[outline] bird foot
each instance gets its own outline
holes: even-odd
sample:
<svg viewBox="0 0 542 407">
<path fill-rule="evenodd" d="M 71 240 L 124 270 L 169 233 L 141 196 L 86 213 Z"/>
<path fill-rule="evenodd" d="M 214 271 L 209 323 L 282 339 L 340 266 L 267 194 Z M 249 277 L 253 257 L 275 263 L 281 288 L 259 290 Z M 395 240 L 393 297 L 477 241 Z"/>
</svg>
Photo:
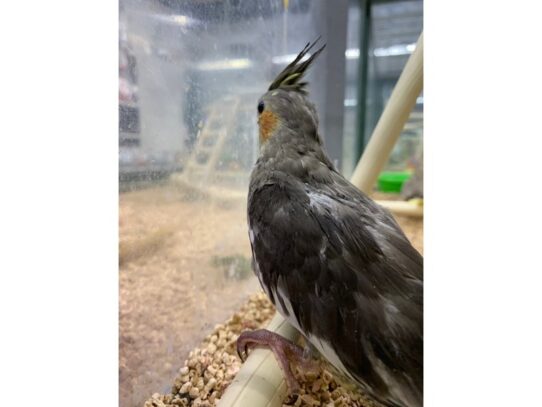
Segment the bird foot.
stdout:
<svg viewBox="0 0 542 407">
<path fill-rule="evenodd" d="M 237 340 L 237 352 L 243 363 L 248 355 L 248 349 L 258 345 L 267 347 L 272 351 L 284 374 L 290 393 L 295 394 L 299 393 L 300 386 L 293 373 L 291 368 L 291 364 L 295 364 L 296 366 L 306 370 L 315 371 L 318 365 L 312 360 L 305 353 L 303 348 L 275 333 L 264 329 L 250 331 L 246 331 L 242 333 Z"/>
</svg>

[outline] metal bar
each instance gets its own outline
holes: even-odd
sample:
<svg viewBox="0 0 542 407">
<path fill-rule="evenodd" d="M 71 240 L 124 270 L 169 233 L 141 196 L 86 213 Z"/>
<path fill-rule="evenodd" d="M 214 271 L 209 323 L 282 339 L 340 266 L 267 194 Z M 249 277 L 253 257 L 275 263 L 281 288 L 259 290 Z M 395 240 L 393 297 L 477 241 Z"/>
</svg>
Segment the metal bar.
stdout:
<svg viewBox="0 0 542 407">
<path fill-rule="evenodd" d="M 339 169 L 342 165 L 345 85 L 346 74 L 345 69 L 346 65 L 345 52 L 346 48 L 348 13 L 348 0 L 340 0 L 330 1 L 324 0 L 314 1 L 314 12 L 312 13 L 316 34 L 321 35 L 323 40 L 327 45 L 319 60 L 312 68 L 310 92 L 319 113 L 320 125 L 320 130 L 328 154 L 332 161 Z"/>
<path fill-rule="evenodd" d="M 357 121 L 356 119 L 357 135 L 354 147 L 356 154 L 355 159 L 358 160 L 362 156 L 366 142 L 365 141 L 366 113 L 367 107 L 366 108 L 368 81 L 368 70 L 369 48 L 371 25 L 371 0 L 362 0 L 363 14 L 362 30 L 360 30 L 360 43 L 359 78 L 359 82 L 357 102 Z"/>
</svg>

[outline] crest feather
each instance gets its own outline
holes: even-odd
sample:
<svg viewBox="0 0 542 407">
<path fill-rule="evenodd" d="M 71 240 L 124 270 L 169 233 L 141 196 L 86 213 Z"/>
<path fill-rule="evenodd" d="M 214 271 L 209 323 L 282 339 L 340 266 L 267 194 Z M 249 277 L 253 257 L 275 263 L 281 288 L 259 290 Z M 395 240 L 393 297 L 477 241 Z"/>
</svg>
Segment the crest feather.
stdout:
<svg viewBox="0 0 542 407">
<path fill-rule="evenodd" d="M 321 38 L 319 37 L 312 43 L 307 43 L 303 49 L 291 63 L 285 67 L 283 71 L 276 77 L 269 87 L 269 91 L 276 89 L 293 90 L 305 94 L 307 93 L 305 88 L 308 82 L 300 82 L 306 71 L 317 56 L 322 52 L 326 45 L 325 44 L 310 56 L 306 61 L 302 62 L 301 61 L 318 42 Z"/>
</svg>

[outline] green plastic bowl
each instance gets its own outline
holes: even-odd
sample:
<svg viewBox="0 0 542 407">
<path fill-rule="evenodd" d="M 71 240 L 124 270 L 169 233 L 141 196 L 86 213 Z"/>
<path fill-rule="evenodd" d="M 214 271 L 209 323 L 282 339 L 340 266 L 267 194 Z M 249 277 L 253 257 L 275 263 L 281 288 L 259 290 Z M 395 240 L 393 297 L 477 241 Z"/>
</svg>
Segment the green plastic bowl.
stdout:
<svg viewBox="0 0 542 407">
<path fill-rule="evenodd" d="M 383 191 L 381 192 L 397 193 L 401 192 L 402 186 L 411 176 L 411 172 L 382 172 L 378 178 L 378 190 Z"/>
</svg>

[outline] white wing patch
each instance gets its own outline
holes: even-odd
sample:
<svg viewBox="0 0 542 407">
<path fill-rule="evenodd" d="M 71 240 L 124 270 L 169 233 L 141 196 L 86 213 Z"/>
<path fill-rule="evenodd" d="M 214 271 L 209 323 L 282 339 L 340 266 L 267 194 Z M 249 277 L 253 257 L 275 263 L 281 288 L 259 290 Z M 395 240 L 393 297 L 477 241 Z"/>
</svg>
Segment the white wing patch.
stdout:
<svg viewBox="0 0 542 407">
<path fill-rule="evenodd" d="M 395 404 L 411 406 L 416 406 L 418 404 L 408 387 L 403 386 L 397 379 L 397 378 L 390 374 L 389 370 L 383 363 L 374 353 L 373 347 L 369 344 L 365 342 L 364 348 L 366 351 L 368 357 L 377 373 L 380 377 L 387 385 L 389 394 L 387 399 Z M 408 380 L 411 380 L 407 377 L 404 377 Z"/>
<path fill-rule="evenodd" d="M 281 288 L 280 285 L 277 285 L 277 290 L 274 292 L 276 300 L 276 307 L 279 312 L 284 317 L 299 331 L 301 332 L 300 324 L 297 320 L 291 303 L 288 297 Z M 282 306 L 283 302 L 285 306 L 285 310 Z"/>
<path fill-rule="evenodd" d="M 255 273 L 259 281 L 260 285 L 266 294 L 268 298 L 271 298 L 271 294 L 268 287 L 263 283 L 261 272 L 257 259 L 255 257 L 254 265 L 255 269 Z"/>
<path fill-rule="evenodd" d="M 254 260 L 254 271 L 259 281 L 260 285 L 263 289 L 268 297 L 268 298 L 272 298 L 270 294 L 269 289 L 263 282 L 258 260 L 254 251 L 255 238 L 259 232 L 257 227 L 253 227 L 249 224 L 249 238 L 251 243 L 252 249 L 252 253 Z"/>
<path fill-rule="evenodd" d="M 252 226 L 249 222 L 249 238 L 252 245 L 254 245 L 255 239 L 259 232 L 258 228 L 256 226 Z"/>
<path fill-rule="evenodd" d="M 355 381 L 355 378 L 351 375 L 342 362 L 336 353 L 327 341 L 321 339 L 313 335 L 309 335 L 308 339 L 324 357 L 342 374 L 350 379 Z"/>
<path fill-rule="evenodd" d="M 324 235 L 323 234 L 322 244 L 319 251 L 319 257 L 320 261 L 325 263 L 326 261 L 325 253 L 328 246 L 328 238 Z"/>
<path fill-rule="evenodd" d="M 336 203 L 333 199 L 328 196 L 327 195 L 311 191 L 308 191 L 307 194 L 310 200 L 310 205 L 315 208 L 322 206 L 330 209 L 334 209 L 336 205 Z"/>
</svg>

